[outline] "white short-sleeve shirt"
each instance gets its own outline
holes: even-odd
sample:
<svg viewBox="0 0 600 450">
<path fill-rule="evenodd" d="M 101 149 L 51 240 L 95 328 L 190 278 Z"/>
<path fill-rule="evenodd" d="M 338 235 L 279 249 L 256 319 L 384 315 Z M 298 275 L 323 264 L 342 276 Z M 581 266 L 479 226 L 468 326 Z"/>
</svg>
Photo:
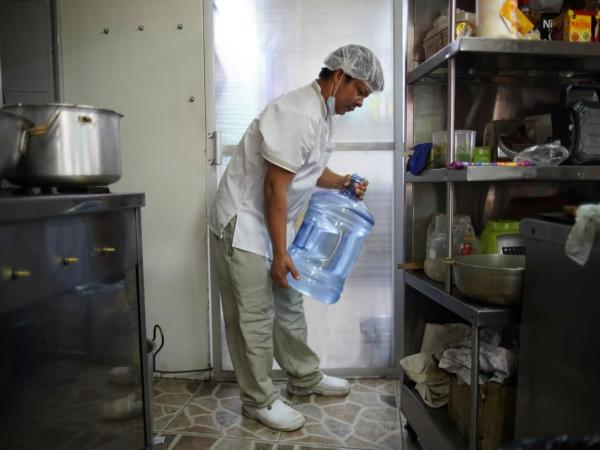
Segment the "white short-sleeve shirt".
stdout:
<svg viewBox="0 0 600 450">
<path fill-rule="evenodd" d="M 210 217 L 210 229 L 220 238 L 225 227 L 233 217 L 237 216 L 233 247 L 261 255 L 272 260 L 272 248 L 264 213 L 264 181 L 268 161 L 295 174 L 287 193 L 288 212 L 287 217 L 287 246 L 291 245 L 294 235 L 294 222 L 314 190 L 318 179 L 325 169 L 332 150 L 327 119 L 327 109 L 318 83 L 314 80 L 311 84 L 293 91 L 270 102 L 262 112 L 250 125 L 243 136 L 220 182 Z"/>
</svg>

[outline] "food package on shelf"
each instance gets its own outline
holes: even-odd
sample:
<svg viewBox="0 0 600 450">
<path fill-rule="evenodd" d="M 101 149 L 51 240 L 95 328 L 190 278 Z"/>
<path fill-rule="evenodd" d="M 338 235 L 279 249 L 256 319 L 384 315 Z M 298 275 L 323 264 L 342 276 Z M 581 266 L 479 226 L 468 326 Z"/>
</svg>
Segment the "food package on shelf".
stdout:
<svg viewBox="0 0 600 450">
<path fill-rule="evenodd" d="M 423 45 L 426 59 L 430 57 L 448 44 L 448 15 L 442 14 L 434 23 L 432 29 L 426 34 Z M 475 13 L 464 11 L 457 8 L 456 15 L 456 38 L 473 36 L 475 33 Z"/>
<path fill-rule="evenodd" d="M 540 36 L 542 40 L 552 40 L 553 21 L 557 14 L 551 13 L 540 13 Z"/>
<path fill-rule="evenodd" d="M 560 40 L 574 42 L 581 42 L 583 43 L 592 41 L 592 19 L 596 16 L 595 12 L 579 10 L 568 10 L 553 20 L 552 37 L 553 40 Z"/>
<path fill-rule="evenodd" d="M 506 0 L 500 10 L 500 15 L 511 35 L 520 38 L 526 38 L 533 29 L 534 25 L 524 13 L 518 8 L 518 4 L 516 0 Z"/>
<path fill-rule="evenodd" d="M 478 0 L 476 5 L 477 9 L 477 36 L 488 38 L 510 38 L 536 40 L 540 40 L 540 32 L 534 29 L 534 23 L 519 9 L 517 0 Z"/>
</svg>

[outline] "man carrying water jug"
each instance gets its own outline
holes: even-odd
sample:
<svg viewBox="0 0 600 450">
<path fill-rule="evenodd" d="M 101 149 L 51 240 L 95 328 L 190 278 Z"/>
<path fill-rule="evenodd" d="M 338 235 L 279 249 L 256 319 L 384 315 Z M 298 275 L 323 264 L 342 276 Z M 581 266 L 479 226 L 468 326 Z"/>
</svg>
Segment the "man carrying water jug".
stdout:
<svg viewBox="0 0 600 450">
<path fill-rule="evenodd" d="M 318 78 L 310 84 L 271 101 L 245 132 L 221 180 L 211 215 L 211 229 L 216 237 L 216 258 L 227 342 L 241 394 L 243 414 L 277 430 L 291 431 L 303 427 L 305 420 L 304 416 L 280 400 L 278 391 L 270 377 L 274 357 L 289 376 L 288 391 L 295 395 L 318 394 L 328 396 L 347 395 L 350 391 L 350 383 L 346 380 L 324 375 L 319 369 L 320 359 L 308 346 L 302 294 L 289 287 L 286 279 L 289 272 L 296 280 L 300 276 L 287 252 L 294 235 L 293 225 L 316 187 L 342 190 L 350 182 L 350 175 L 339 175 L 326 167 L 332 150 L 333 118 L 360 107 L 371 92 L 383 90 L 384 78 L 380 62 L 373 52 L 359 45 L 347 45 L 336 50 L 327 57 Z M 366 181 L 355 186 L 355 194 L 362 198 L 367 188 Z"/>
</svg>

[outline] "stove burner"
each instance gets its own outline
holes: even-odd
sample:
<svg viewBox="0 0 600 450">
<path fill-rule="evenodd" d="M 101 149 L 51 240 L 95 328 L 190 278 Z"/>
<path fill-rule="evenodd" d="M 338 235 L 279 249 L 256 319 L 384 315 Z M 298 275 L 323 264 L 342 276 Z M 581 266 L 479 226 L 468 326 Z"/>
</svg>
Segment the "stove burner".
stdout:
<svg viewBox="0 0 600 450">
<path fill-rule="evenodd" d="M 6 184 L 0 187 L 0 198 L 7 197 L 43 196 L 62 195 L 94 194 L 106 194 L 110 193 L 110 189 L 105 186 L 75 187 L 19 187 Z"/>
</svg>

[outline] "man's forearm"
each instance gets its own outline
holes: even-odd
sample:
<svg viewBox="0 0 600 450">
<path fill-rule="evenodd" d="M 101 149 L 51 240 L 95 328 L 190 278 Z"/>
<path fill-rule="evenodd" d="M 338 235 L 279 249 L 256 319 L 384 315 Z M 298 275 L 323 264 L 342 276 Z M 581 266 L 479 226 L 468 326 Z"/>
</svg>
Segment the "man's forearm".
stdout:
<svg viewBox="0 0 600 450">
<path fill-rule="evenodd" d="M 285 254 L 287 252 L 286 245 L 287 202 L 286 191 L 277 190 L 269 186 L 265 186 L 264 205 L 265 203 L 265 217 L 272 245 L 273 256 Z"/>
<path fill-rule="evenodd" d="M 326 167 L 324 171 L 317 181 L 317 186 L 321 188 L 334 189 L 342 189 L 344 186 L 345 177 L 336 173 L 327 168 Z"/>
</svg>

